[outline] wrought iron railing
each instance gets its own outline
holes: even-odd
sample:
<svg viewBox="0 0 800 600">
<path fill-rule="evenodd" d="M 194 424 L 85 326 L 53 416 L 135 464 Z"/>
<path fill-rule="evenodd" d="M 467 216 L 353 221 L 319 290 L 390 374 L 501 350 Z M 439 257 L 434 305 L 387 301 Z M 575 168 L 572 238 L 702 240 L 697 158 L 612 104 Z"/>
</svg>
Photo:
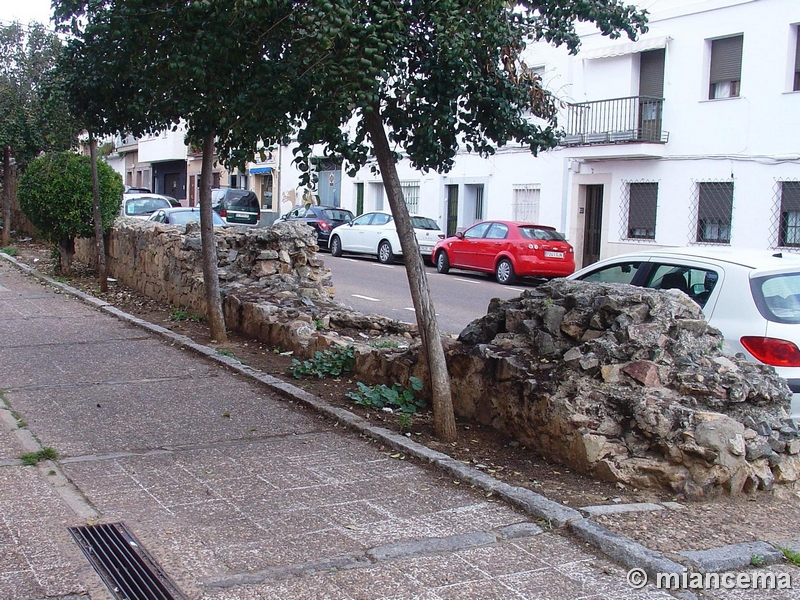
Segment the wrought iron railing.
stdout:
<svg viewBox="0 0 800 600">
<path fill-rule="evenodd" d="M 561 145 L 610 144 L 632 142 L 667 143 L 670 134 L 662 129 L 662 113 L 664 98 L 649 96 L 634 96 L 623 98 L 587 102 L 568 105 L 565 133 L 560 142 Z"/>
</svg>

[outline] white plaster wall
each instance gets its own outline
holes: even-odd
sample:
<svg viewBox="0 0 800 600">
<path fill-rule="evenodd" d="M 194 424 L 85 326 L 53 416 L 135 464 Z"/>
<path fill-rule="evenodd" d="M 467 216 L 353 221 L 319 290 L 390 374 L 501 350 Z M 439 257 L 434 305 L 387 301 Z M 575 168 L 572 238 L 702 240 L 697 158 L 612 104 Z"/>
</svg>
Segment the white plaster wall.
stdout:
<svg viewBox="0 0 800 600">
<path fill-rule="evenodd" d="M 138 141 L 139 161 L 147 163 L 168 161 L 171 160 L 186 160 L 188 149 L 184 141 L 185 132 L 182 127 L 177 131 L 167 130 L 153 136 L 146 136 Z"/>
</svg>

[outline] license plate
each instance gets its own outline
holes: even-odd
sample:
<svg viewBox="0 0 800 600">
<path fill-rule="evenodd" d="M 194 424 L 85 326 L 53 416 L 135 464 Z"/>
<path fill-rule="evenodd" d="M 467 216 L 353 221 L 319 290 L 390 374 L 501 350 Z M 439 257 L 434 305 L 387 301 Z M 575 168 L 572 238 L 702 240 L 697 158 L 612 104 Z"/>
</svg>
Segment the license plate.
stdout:
<svg viewBox="0 0 800 600">
<path fill-rule="evenodd" d="M 235 212 L 228 211 L 228 217 L 233 218 L 241 218 L 243 215 L 239 213 Z"/>
<path fill-rule="evenodd" d="M 564 258 L 564 253 L 562 252 L 548 251 L 544 251 L 544 254 L 545 258 L 557 258 L 561 259 Z"/>
</svg>

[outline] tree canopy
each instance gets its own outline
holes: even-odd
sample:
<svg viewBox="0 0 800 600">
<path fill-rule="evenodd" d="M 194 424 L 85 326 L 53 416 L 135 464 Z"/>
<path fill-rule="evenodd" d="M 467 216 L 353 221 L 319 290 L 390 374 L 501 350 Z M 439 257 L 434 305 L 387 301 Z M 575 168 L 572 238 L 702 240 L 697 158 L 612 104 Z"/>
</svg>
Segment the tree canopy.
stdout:
<svg viewBox="0 0 800 600">
<path fill-rule="evenodd" d="M 35 23 L 29 26 L 16 23 L 7 26 L 0 26 L 0 146 L 9 146 L 18 165 L 24 165 L 41 152 L 64 150 L 76 145 L 78 131 L 67 110 L 57 85 L 55 67 L 62 48 L 59 38 L 39 24 Z"/>
</svg>

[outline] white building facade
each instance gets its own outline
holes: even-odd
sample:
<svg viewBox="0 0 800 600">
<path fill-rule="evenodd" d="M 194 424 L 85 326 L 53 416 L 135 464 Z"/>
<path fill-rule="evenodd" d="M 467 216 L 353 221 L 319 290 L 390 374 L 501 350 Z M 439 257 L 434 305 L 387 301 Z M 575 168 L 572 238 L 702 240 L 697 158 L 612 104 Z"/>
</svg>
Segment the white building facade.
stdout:
<svg viewBox="0 0 800 600">
<path fill-rule="evenodd" d="M 566 132 L 562 145 L 535 158 L 523 148 L 504 148 L 488 159 L 462 154 L 449 174 L 419 173 L 404 161 L 397 165 L 411 211 L 430 216 L 451 233 L 484 218 L 515 219 L 554 225 L 574 244 L 579 265 L 646 246 L 721 245 L 746 248 L 800 250 L 800 2 L 794 0 L 662 0 L 652 3 L 648 32 L 637 41 L 610 40 L 589 29 L 582 37 L 582 49 L 576 57 L 543 43 L 529 47 L 527 62 L 541 73 L 544 85 L 565 103 L 558 120 Z M 360 212 L 388 207 L 380 178 L 364 167 L 354 178 L 342 178 L 339 205 Z M 320 187 L 330 183 L 321 177 Z"/>
</svg>

